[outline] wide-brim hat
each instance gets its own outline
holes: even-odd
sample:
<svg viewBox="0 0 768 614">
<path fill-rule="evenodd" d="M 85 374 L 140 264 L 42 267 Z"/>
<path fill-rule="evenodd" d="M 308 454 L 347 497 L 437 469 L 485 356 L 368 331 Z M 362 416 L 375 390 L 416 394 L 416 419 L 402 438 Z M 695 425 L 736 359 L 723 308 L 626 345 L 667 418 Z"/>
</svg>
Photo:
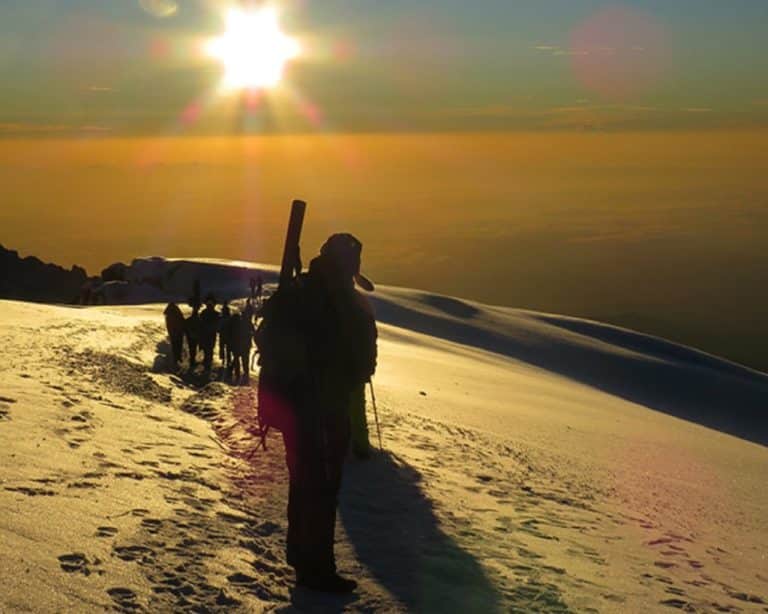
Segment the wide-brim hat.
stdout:
<svg viewBox="0 0 768 614">
<path fill-rule="evenodd" d="M 374 291 L 374 283 L 360 272 L 361 261 L 362 243 L 350 233 L 337 233 L 330 236 L 321 248 L 320 253 L 325 256 L 330 257 L 351 273 L 355 283 L 363 289 L 369 292 Z"/>
</svg>

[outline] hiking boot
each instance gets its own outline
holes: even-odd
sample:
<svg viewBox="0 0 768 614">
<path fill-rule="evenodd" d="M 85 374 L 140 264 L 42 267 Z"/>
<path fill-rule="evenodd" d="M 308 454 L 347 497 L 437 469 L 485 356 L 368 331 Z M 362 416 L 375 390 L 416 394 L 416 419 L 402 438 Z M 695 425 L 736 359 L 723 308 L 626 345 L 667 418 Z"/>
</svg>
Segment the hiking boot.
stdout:
<svg viewBox="0 0 768 614">
<path fill-rule="evenodd" d="M 315 591 L 340 594 L 349 593 L 353 592 L 358 586 L 356 581 L 345 578 L 335 573 L 319 575 L 305 574 L 301 573 L 297 575 L 297 584 Z"/>
</svg>

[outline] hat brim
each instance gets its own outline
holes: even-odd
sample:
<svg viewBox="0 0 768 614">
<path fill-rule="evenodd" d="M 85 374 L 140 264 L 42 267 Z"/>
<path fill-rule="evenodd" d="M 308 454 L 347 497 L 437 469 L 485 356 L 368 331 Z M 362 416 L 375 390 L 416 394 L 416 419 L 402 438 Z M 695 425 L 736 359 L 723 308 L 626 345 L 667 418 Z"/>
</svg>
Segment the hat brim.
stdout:
<svg viewBox="0 0 768 614">
<path fill-rule="evenodd" d="M 354 276 L 354 279 L 357 285 L 368 292 L 373 292 L 375 288 L 373 283 L 366 277 L 360 273 L 356 273 Z"/>
</svg>

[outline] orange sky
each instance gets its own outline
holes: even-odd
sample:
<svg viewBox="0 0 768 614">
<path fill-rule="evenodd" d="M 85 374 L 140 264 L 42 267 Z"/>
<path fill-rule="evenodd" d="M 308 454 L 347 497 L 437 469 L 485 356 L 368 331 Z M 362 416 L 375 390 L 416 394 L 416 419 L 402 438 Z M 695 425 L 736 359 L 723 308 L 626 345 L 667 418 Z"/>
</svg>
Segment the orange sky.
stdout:
<svg viewBox="0 0 768 614">
<path fill-rule="evenodd" d="M 698 247 L 708 230 L 719 232 L 718 244 L 707 247 L 718 257 L 718 245 L 747 245 L 758 232 L 753 217 L 763 215 L 768 191 L 765 133 L 707 133 L 577 134 L 380 135 L 74 140 L 0 140 L 0 177 L 4 189 L 2 242 L 68 264 L 75 262 L 96 270 L 115 260 L 142 254 L 202 255 L 277 261 L 288 202 L 298 196 L 310 201 L 306 239 L 307 249 L 314 249 L 328 232 L 348 227 L 366 241 L 369 268 L 390 283 L 415 282 L 421 274 L 408 272 L 410 266 L 445 277 L 443 271 L 431 271 L 433 262 L 460 267 L 464 256 L 494 241 L 506 245 L 503 258 L 514 271 L 518 242 L 535 248 L 536 258 L 548 262 L 560 256 L 542 248 L 556 239 L 561 256 L 640 248 L 647 240 Z"/>
<path fill-rule="evenodd" d="M 109 263 L 142 255 L 205 256 L 278 262 L 288 207 L 294 197 L 309 201 L 304 240 L 304 257 L 312 255 L 330 232 L 349 230 L 364 240 L 364 270 L 379 282 L 429 289 L 495 303 L 606 318 L 624 314 L 648 314 L 709 327 L 713 321 L 726 340 L 735 326 L 760 328 L 768 301 L 764 274 L 768 267 L 768 133 L 711 131 L 696 133 L 594 133 L 295 136 L 151 139 L 0 140 L 0 183 L 4 187 L 0 215 L 0 242 L 21 252 L 68 265 L 79 263 L 95 274 Z"/>
</svg>

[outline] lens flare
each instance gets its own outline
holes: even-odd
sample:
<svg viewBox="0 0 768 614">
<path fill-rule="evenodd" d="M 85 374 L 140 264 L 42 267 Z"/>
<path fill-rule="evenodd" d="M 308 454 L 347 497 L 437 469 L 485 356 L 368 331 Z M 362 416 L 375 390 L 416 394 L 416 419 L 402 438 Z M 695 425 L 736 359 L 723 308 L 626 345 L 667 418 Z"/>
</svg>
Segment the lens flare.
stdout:
<svg viewBox="0 0 768 614">
<path fill-rule="evenodd" d="M 207 53 L 222 62 L 224 69 L 223 86 L 228 89 L 261 89 L 273 87 L 281 81 L 287 63 L 300 55 L 301 47 L 297 40 L 285 34 L 280 27 L 278 15 L 274 8 L 267 7 L 255 10 L 230 9 L 226 18 L 226 31 L 220 36 L 210 41 L 207 46 Z"/>
<path fill-rule="evenodd" d="M 571 32 L 569 53 L 575 76 L 582 85 L 605 100 L 617 102 L 626 102 L 643 95 L 654 88 L 661 80 L 670 63 L 665 26 L 652 16 L 627 7 L 617 5 L 602 8 L 581 23 Z"/>
<path fill-rule="evenodd" d="M 169 17 L 175 15 L 178 10 L 178 3 L 174 0 L 139 0 L 140 7 L 154 17 L 163 18 Z"/>
</svg>

